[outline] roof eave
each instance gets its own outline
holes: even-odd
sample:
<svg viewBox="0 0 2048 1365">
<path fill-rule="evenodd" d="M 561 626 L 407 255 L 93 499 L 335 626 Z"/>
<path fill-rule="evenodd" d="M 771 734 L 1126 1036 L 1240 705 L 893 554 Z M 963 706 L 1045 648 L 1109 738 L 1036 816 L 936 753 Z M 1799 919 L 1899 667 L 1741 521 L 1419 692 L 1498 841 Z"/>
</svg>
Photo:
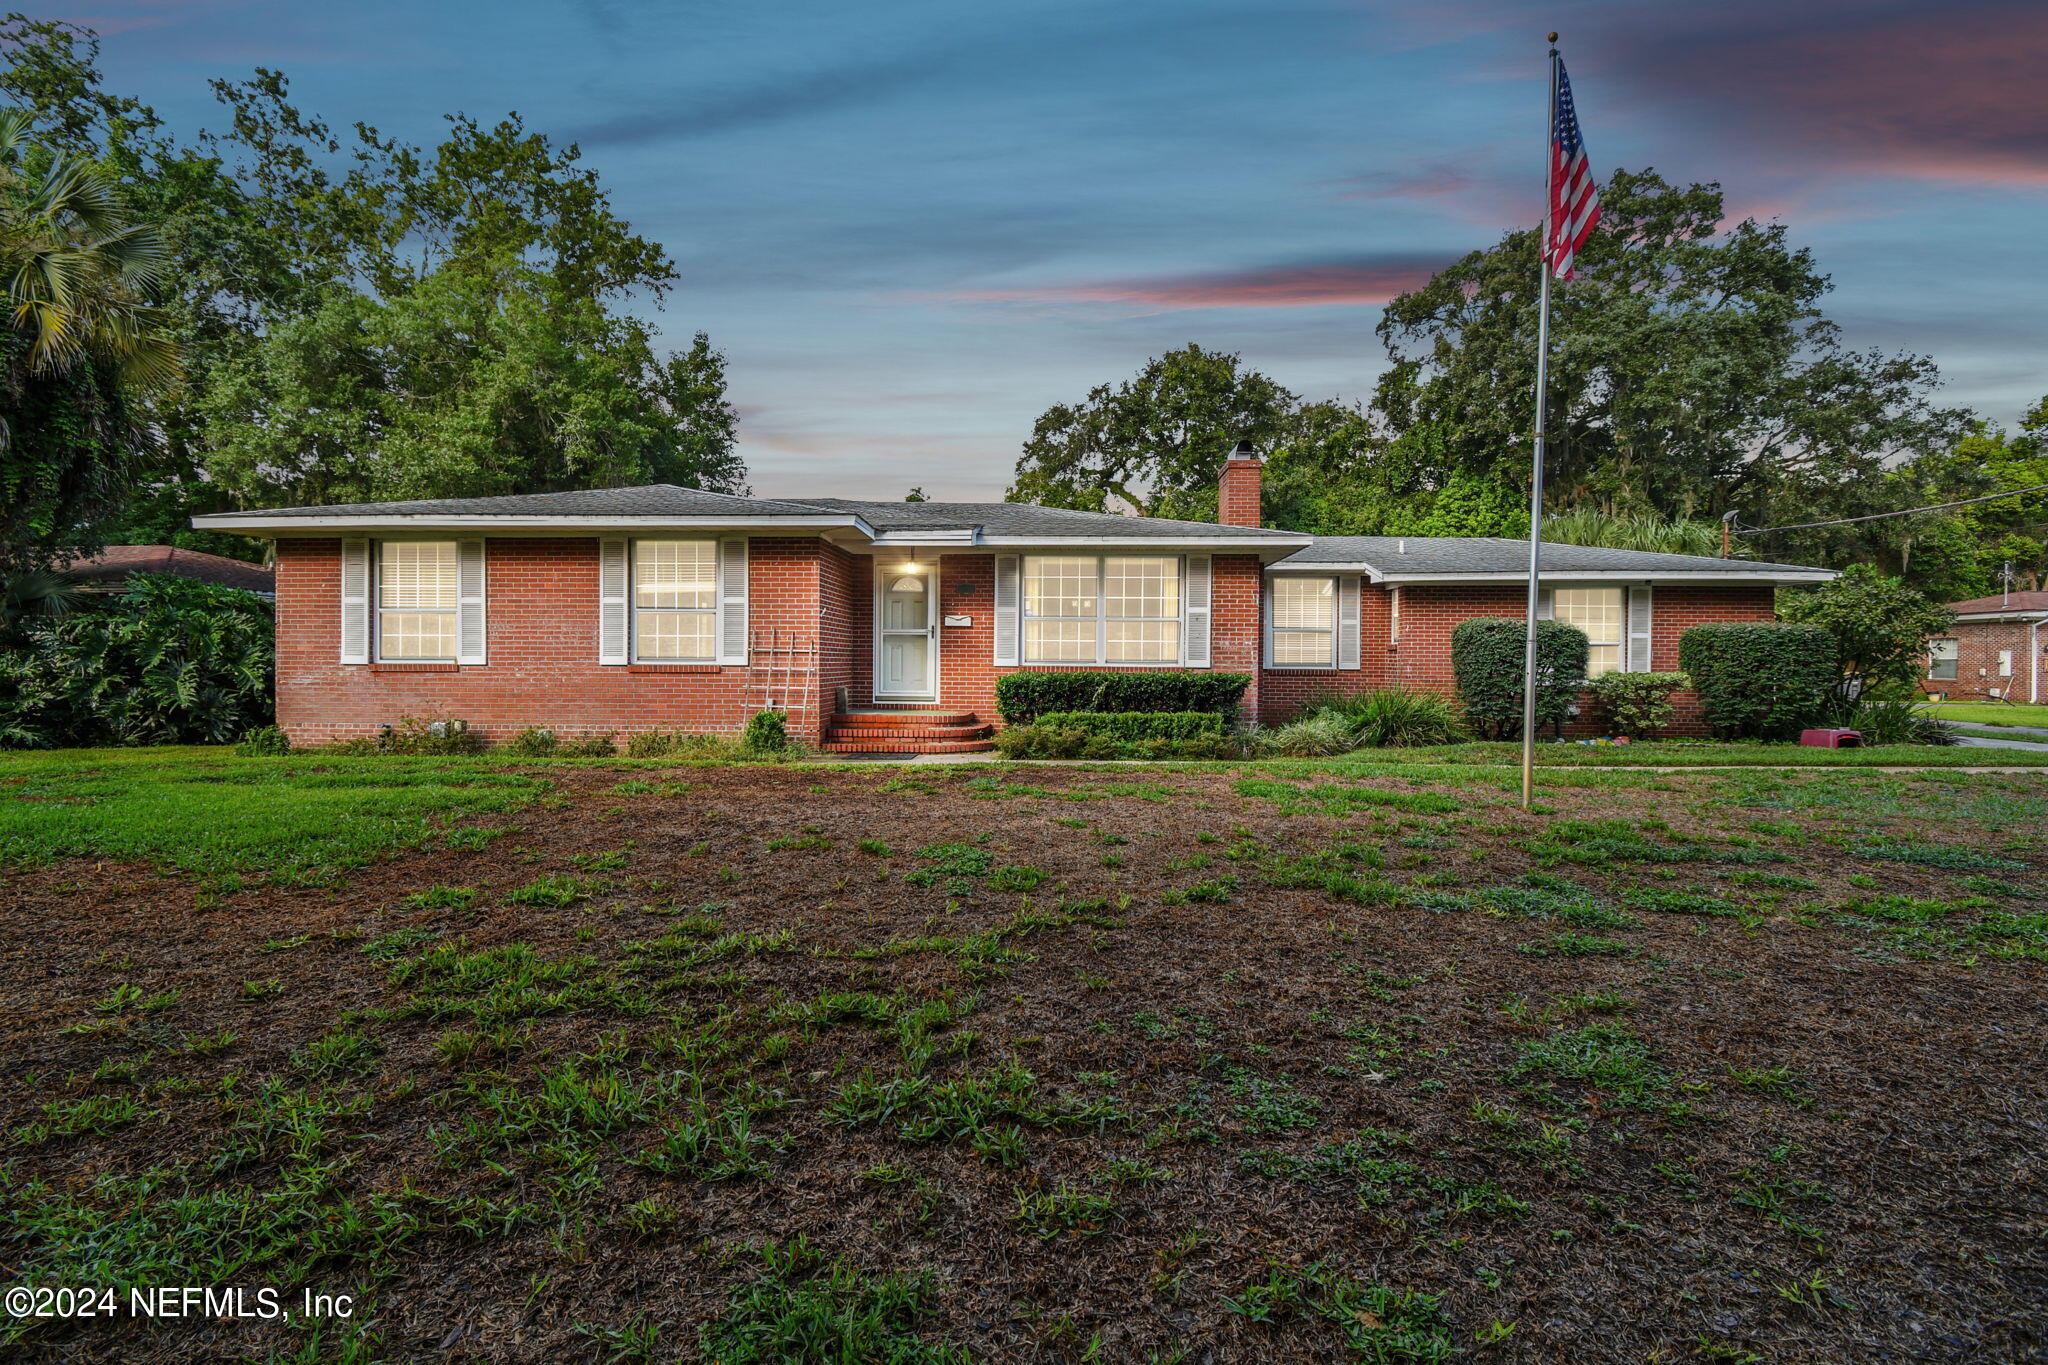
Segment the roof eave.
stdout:
<svg viewBox="0 0 2048 1365">
<path fill-rule="evenodd" d="M 1070 536 L 1034 534 L 1030 535 L 984 535 L 979 543 L 994 547 L 1125 547 L 1137 549 L 1182 546 L 1214 551 L 1275 552 L 1295 553 L 1310 543 L 1310 537 L 1262 537 L 1179 535 L 1124 536 L 1104 535 Z"/>
<path fill-rule="evenodd" d="M 1822 569 L 1745 571 L 1593 570 L 1544 569 L 1540 578 L 1557 582 L 1629 582 L 1657 584 L 1749 584 L 1796 585 L 1825 583 L 1839 576 L 1836 571 Z M 1527 572 L 1376 573 L 1375 581 L 1390 584 L 1526 584 Z M 1352 566 L 1317 565 L 1312 567 L 1343 571 Z"/>
<path fill-rule="evenodd" d="M 312 531 L 354 530 L 362 533 L 388 527 L 413 531 L 439 529 L 473 531 L 494 528 L 583 530 L 594 534 L 642 528 L 719 530 L 731 529 L 852 530 L 871 540 L 878 538 L 874 527 L 856 514 L 801 516 L 629 516 L 402 513 L 268 517 L 258 514 L 220 513 L 194 516 L 191 521 L 193 528 L 266 536 Z"/>
</svg>

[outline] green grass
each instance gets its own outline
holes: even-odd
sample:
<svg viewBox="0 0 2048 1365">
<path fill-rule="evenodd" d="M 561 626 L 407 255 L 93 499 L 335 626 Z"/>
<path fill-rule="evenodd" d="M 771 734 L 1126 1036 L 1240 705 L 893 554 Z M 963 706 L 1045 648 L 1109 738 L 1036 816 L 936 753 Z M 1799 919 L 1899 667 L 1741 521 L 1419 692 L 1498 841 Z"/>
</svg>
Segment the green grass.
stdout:
<svg viewBox="0 0 2048 1365">
<path fill-rule="evenodd" d="M 887 1362 L 891 1365 L 963 1365 L 970 1358 L 956 1347 L 926 1339 L 918 1331 L 935 1294 L 931 1276 L 866 1276 L 844 1261 L 824 1263 L 800 1236 L 793 1244 L 761 1247 L 763 1274 L 731 1291 L 724 1316 L 702 1329 L 702 1358 L 717 1365 L 770 1365 L 776 1361 Z"/>
<path fill-rule="evenodd" d="M 2048 727 L 2048 705 L 1986 703 L 1929 703 L 1927 709 L 1938 718 L 1949 721 L 1994 726 L 2027 726 Z"/>
<path fill-rule="evenodd" d="M 239 758 L 226 748 L 167 747 L 0 753 L 0 865 L 36 865 L 71 857 L 147 862 L 207 876 L 250 875 L 280 881 L 321 881 L 395 851 L 429 844 L 449 820 L 515 808 L 538 796 L 549 784 L 543 779 L 497 770 L 475 761 L 438 758 Z"/>
<path fill-rule="evenodd" d="M 1884 767 L 2021 766 L 2048 765 L 2048 755 L 2015 749 L 1987 755 L 1985 751 L 1918 745 L 1875 746 L 1861 749 L 1825 749 L 1789 744 L 1660 741 L 1621 746 L 1539 745 L 1535 759 L 1539 768 L 1618 768 L 1715 766 Z M 1510 742 L 1472 742 L 1454 745 L 1364 751 L 1338 759 L 1261 763 L 1266 768 L 1302 767 L 1341 775 L 1352 764 L 1399 766 L 1438 765 L 1520 766 L 1521 745 Z"/>
</svg>

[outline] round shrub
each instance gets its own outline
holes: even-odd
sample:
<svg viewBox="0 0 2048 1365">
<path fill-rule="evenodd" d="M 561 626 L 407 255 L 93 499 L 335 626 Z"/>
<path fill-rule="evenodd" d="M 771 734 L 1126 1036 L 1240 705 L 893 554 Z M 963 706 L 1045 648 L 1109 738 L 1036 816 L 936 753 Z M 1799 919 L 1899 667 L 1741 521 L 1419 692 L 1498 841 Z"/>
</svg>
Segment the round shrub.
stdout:
<svg viewBox="0 0 2048 1365">
<path fill-rule="evenodd" d="M 1684 673 L 1640 673 L 1612 672 L 1594 680 L 1589 688 L 1595 713 L 1611 734 L 1636 739 L 1652 735 L 1667 727 L 1676 716 L 1670 697 L 1691 683 Z"/>
<path fill-rule="evenodd" d="M 782 711 L 762 710 L 750 717 L 742 736 L 742 745 L 748 751 L 759 754 L 776 754 L 787 753 L 797 747 L 787 730 L 786 716 Z"/>
<path fill-rule="evenodd" d="M 1452 663 L 1467 725 L 1483 739 L 1512 739 L 1521 736 L 1526 632 L 1524 621 L 1483 616 L 1462 621 L 1452 633 Z M 1537 622 L 1536 720 L 1539 727 L 1564 724 L 1585 681 L 1589 642 L 1584 632 L 1562 621 Z"/>
</svg>

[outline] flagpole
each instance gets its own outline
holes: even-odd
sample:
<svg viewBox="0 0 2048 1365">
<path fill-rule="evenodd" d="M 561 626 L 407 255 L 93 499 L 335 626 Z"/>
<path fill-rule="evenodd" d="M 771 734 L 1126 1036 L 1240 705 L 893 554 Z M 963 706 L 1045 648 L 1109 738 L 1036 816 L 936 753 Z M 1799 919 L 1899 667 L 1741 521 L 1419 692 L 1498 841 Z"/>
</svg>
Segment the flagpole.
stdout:
<svg viewBox="0 0 2048 1365">
<path fill-rule="evenodd" d="M 1549 34 L 1549 88 L 1545 124 L 1545 211 L 1538 252 L 1540 281 L 1538 349 L 1535 389 L 1535 415 L 1531 488 L 1523 695 L 1522 807 L 1526 810 L 1532 807 L 1536 722 L 1536 691 L 1544 471 L 1546 447 L 1548 357 L 1552 274 L 1547 252 L 1551 237 L 1556 168 L 1556 122 L 1559 58 L 1556 33 Z"/>
</svg>

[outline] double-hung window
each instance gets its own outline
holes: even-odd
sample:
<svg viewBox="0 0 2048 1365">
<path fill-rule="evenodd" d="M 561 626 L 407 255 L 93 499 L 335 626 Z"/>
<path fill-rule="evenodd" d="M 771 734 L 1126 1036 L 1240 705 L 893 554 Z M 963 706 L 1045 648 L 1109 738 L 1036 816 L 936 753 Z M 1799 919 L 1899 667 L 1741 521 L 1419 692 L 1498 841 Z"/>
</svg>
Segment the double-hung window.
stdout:
<svg viewBox="0 0 2048 1365">
<path fill-rule="evenodd" d="M 717 656 L 718 579 L 718 544 L 712 540 L 637 540 L 632 544 L 632 629 L 634 658 L 648 662 L 710 662 Z"/>
<path fill-rule="evenodd" d="M 1955 680 L 1958 676 L 1958 642 L 1955 638 L 1931 639 L 1929 647 L 1929 667 L 1928 676 L 1930 680 Z"/>
<path fill-rule="evenodd" d="M 1288 575 L 1273 575 L 1269 580 L 1271 640 L 1271 665 L 1277 667 L 1336 668 L 1337 584 L 1335 577 Z"/>
<path fill-rule="evenodd" d="M 1026 556 L 1022 570 L 1023 660 L 1026 664 L 1167 664 L 1180 662 L 1182 641 L 1181 560 L 1177 557 L 1102 556 Z"/>
<path fill-rule="evenodd" d="M 1625 588 L 1618 587 L 1559 587 L 1553 591 L 1553 614 L 1555 619 L 1577 627 L 1587 635 L 1589 642 L 1587 677 L 1596 678 L 1623 668 L 1624 650 Z"/>
<path fill-rule="evenodd" d="M 377 543 L 376 630 L 378 660 L 400 662 L 455 662 L 457 654 L 459 595 L 457 542 L 451 541 L 383 541 Z"/>
</svg>

